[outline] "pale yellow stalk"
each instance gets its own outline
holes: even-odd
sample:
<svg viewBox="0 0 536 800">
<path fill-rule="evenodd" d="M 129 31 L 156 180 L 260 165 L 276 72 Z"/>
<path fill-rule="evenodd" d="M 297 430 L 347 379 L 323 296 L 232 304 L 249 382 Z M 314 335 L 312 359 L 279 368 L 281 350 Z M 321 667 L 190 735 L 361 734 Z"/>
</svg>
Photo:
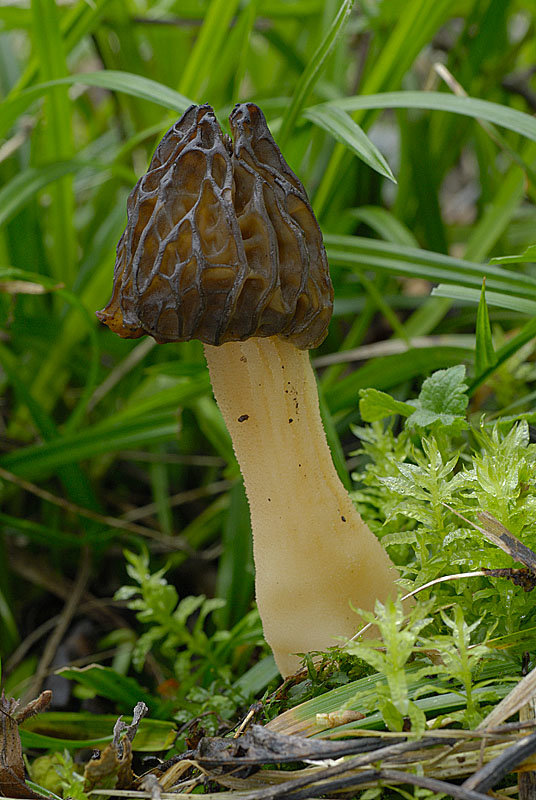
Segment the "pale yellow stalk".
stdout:
<svg viewBox="0 0 536 800">
<path fill-rule="evenodd" d="M 322 649 L 341 642 L 338 637 L 351 637 L 362 624 L 350 605 L 372 611 L 376 599 L 385 600 L 388 595 L 395 596 L 397 572 L 379 542 L 358 514 L 334 468 L 320 416 L 316 383 L 307 352 L 276 336 L 205 347 L 214 394 L 225 420 L 243 476 L 250 506 L 256 575 L 256 596 L 266 639 L 273 651 L 278 667 L 284 676 L 291 674 L 300 664 L 296 653 Z"/>
</svg>

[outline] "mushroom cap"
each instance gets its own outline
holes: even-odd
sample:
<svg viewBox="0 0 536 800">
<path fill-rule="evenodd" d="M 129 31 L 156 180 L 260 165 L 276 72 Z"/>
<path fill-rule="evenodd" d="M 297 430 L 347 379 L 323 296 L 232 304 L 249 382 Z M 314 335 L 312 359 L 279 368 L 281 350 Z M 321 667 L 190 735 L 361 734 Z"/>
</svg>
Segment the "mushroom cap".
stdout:
<svg viewBox="0 0 536 800">
<path fill-rule="evenodd" d="M 229 118 L 234 141 L 223 134 L 210 105 L 191 106 L 163 138 L 155 152 L 147 172 L 137 183 L 127 201 L 127 225 L 117 247 L 112 299 L 97 315 L 110 329 L 126 339 L 149 334 L 158 342 L 185 341 L 194 338 L 211 345 L 257 337 L 282 336 L 301 349 L 315 348 L 325 338 L 333 307 L 333 292 L 321 233 L 303 186 L 282 157 L 260 109 L 252 103 L 236 105 Z"/>
</svg>

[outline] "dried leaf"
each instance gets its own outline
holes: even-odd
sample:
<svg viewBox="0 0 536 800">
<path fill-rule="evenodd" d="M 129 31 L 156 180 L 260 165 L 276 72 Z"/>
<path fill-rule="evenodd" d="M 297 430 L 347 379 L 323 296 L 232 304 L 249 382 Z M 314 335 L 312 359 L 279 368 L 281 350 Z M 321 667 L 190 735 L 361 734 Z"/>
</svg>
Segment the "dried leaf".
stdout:
<svg viewBox="0 0 536 800">
<path fill-rule="evenodd" d="M 150 794 L 152 800 L 161 800 L 162 788 L 156 776 L 156 775 L 150 773 L 142 777 L 140 782 L 139 789 Z"/>
<path fill-rule="evenodd" d="M 134 708 L 132 724 L 128 725 L 119 717 L 114 725 L 113 740 L 103 751 L 97 751 L 96 755 L 86 764 L 84 772 L 84 790 L 88 792 L 94 789 L 126 789 L 130 787 L 135 778 L 132 769 L 132 748 L 131 744 L 137 731 L 140 721 L 148 713 L 148 707 L 142 702 L 138 702 Z"/>
<path fill-rule="evenodd" d="M 536 575 L 536 554 L 515 536 L 503 525 L 486 510 L 477 514 L 477 516 L 482 523 L 482 527 L 476 526 L 489 540 L 508 554 L 516 561 L 522 563 Z"/>
<path fill-rule="evenodd" d="M 536 554 L 515 536 L 491 514 L 487 511 L 479 512 L 477 516 L 483 525 L 479 525 L 470 520 L 446 503 L 442 504 L 467 523 L 479 531 L 490 541 L 509 555 L 516 561 L 524 564 L 530 571 L 536 575 Z"/>
<path fill-rule="evenodd" d="M 44 711 L 50 703 L 52 698 L 52 692 L 49 690 L 45 690 L 34 700 L 29 702 L 21 709 L 16 711 L 15 718 L 18 724 L 20 724 L 26 720 Z"/>
<path fill-rule="evenodd" d="M 117 719 L 114 729 L 113 745 L 119 753 L 121 749 L 122 735 L 130 742 L 132 742 L 137 732 L 139 724 L 143 718 L 147 715 L 149 709 L 145 703 L 141 701 L 135 705 L 133 712 L 133 718 L 132 722 L 129 726 L 123 721 L 121 717 Z"/>
<path fill-rule="evenodd" d="M 521 680 L 512 690 L 490 713 L 482 722 L 479 726 L 479 729 L 493 728 L 518 712 L 526 703 L 530 702 L 536 693 L 536 669 L 533 669 L 530 673 Z"/>
<path fill-rule="evenodd" d="M 316 714 L 316 718 L 317 724 L 329 728 L 336 727 L 365 718 L 365 714 L 356 711 L 348 710 L 342 710 L 333 712 Z"/>
<path fill-rule="evenodd" d="M 506 578 L 510 580 L 516 585 L 521 586 L 525 592 L 529 592 L 536 588 L 536 574 L 528 568 L 518 569 L 511 568 L 493 569 L 489 569 L 483 568 L 482 571 L 486 576 Z"/>
<path fill-rule="evenodd" d="M 85 765 L 84 774 L 84 791 L 88 792 L 94 789 L 124 789 L 130 787 L 134 777 L 132 770 L 132 750 L 130 741 L 126 738 L 122 744 L 121 757 L 112 743 L 100 752 Z"/>
<path fill-rule="evenodd" d="M 509 773 L 516 769 L 524 761 L 536 752 L 536 732 L 521 739 L 472 775 L 462 784 L 462 788 L 483 792 L 487 792 L 498 783 Z"/>
<path fill-rule="evenodd" d="M 64 284 L 59 284 L 53 288 L 48 288 L 38 283 L 22 280 L 0 281 L 0 292 L 4 292 L 13 295 L 17 294 L 38 295 L 45 294 L 56 289 L 64 288 Z"/>
<path fill-rule="evenodd" d="M 40 712 L 49 704 L 52 695 L 50 691 L 43 692 L 37 699 L 20 709 L 20 701 L 13 698 L 7 698 L 2 690 L 0 697 L 0 796 L 32 800 L 42 797 L 26 785 L 21 741 L 18 728 L 18 724 L 29 717 Z"/>
<path fill-rule="evenodd" d="M 298 736 L 275 733 L 260 725 L 254 725 L 241 737 L 230 740 L 225 738 L 209 737 L 203 738 L 194 753 L 188 756 L 197 762 L 206 766 L 279 764 L 297 761 L 321 760 L 339 758 L 346 755 L 365 752 L 379 747 L 378 739 L 373 737 L 356 740 L 331 742 L 324 739 L 311 739 Z"/>
</svg>

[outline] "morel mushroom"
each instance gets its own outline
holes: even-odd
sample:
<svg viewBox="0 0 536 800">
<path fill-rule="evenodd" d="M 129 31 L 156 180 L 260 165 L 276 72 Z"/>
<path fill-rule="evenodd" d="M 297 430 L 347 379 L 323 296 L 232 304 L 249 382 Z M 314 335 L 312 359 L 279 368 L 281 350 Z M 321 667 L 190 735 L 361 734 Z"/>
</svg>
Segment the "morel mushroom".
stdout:
<svg viewBox="0 0 536 800">
<path fill-rule="evenodd" d="M 120 336 L 135 338 L 147 333 L 161 343 L 199 339 L 204 343 L 214 394 L 230 433 L 250 504 L 256 576 L 256 597 L 266 637 L 282 675 L 288 675 L 300 664 L 296 654 L 325 648 L 355 633 L 358 620 L 351 606 L 372 609 L 375 601 L 395 594 L 397 573 L 382 547 L 360 517 L 335 472 L 321 421 L 315 380 L 307 351 L 324 340 L 332 312 L 333 292 L 321 233 L 302 185 L 285 162 L 258 107 L 250 103 L 235 106 L 230 118 L 233 140 L 223 135 L 210 105 L 192 106 L 164 137 L 154 155 L 147 174 L 141 178 L 128 199 L 128 224 L 118 246 L 112 299 L 98 317 Z"/>
</svg>

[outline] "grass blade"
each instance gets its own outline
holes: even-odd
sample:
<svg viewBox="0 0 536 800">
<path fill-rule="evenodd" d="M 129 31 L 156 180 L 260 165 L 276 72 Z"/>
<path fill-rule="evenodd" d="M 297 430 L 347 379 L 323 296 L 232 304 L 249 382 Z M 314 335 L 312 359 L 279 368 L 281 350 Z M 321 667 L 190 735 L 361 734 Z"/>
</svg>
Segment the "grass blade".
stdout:
<svg viewBox="0 0 536 800">
<path fill-rule="evenodd" d="M 21 738 L 25 747 L 45 747 L 55 749 L 79 749 L 83 747 L 101 747 L 112 740 L 112 732 L 117 716 L 86 712 L 66 712 L 48 711 L 45 717 L 35 716 L 25 721 L 21 728 Z M 134 751 L 151 751 L 168 749 L 172 744 L 175 732 L 173 723 L 161 720 L 143 719 L 139 725 L 132 746 Z M 124 719 L 132 720 L 127 714 Z"/>
<path fill-rule="evenodd" d="M 283 119 L 278 135 L 278 143 L 282 150 L 291 135 L 297 120 L 313 88 L 319 77 L 326 60 L 337 42 L 343 31 L 353 5 L 353 0 L 343 0 L 338 12 L 326 35 L 312 57 L 297 83 L 293 96 Z"/>
<path fill-rule="evenodd" d="M 239 4 L 239 0 L 212 0 L 205 16 L 203 24 L 192 53 L 189 58 L 180 85 L 180 91 L 199 100 L 201 92 L 210 77 L 225 39 L 232 18 Z"/>
<path fill-rule="evenodd" d="M 82 431 L 40 444 L 28 446 L 3 456 L 0 460 L 2 466 L 20 476 L 33 480 L 55 474 L 63 465 L 72 464 L 101 455 L 131 449 L 172 439 L 176 436 L 177 430 L 175 412 L 165 412 L 127 421 L 99 423 Z"/>
<path fill-rule="evenodd" d="M 380 174 L 396 184 L 397 182 L 386 160 L 377 148 L 360 127 L 351 117 L 338 107 L 325 105 L 310 108 L 305 111 L 304 116 L 329 133 L 339 142 L 348 148 L 359 158 Z"/>
<path fill-rule="evenodd" d="M 401 244 L 411 247 L 418 248 L 418 241 L 412 232 L 391 212 L 379 206 L 361 206 L 361 207 L 350 210 L 350 214 L 357 220 L 365 224 L 378 234 L 383 240 L 396 244 Z"/>
<path fill-rule="evenodd" d="M 469 392 L 472 393 L 503 363 L 528 342 L 532 340 L 536 335 L 536 318 L 533 318 L 522 328 L 520 332 L 500 348 L 496 352 L 496 363 L 475 379 L 469 387 Z"/>
<path fill-rule="evenodd" d="M 57 279 L 65 282 L 67 286 L 72 286 L 75 277 L 76 245 L 75 228 L 73 224 L 74 202 L 72 187 L 72 176 L 68 172 L 51 190 L 50 224 L 51 228 L 51 263 L 54 274 Z M 64 44 L 59 25 L 58 7 L 54 0 L 31 0 L 34 19 L 34 46 L 40 65 L 40 74 L 43 81 L 55 80 L 66 76 L 68 72 L 65 59 Z M 68 97 L 67 86 L 57 86 L 49 90 L 47 122 L 42 134 L 47 161 L 60 162 L 70 160 L 74 153 L 71 126 L 71 104 Z"/>
<path fill-rule="evenodd" d="M 217 582 L 217 596 L 226 600 L 226 605 L 216 612 L 219 623 L 223 629 L 229 629 L 243 618 L 249 610 L 254 589 L 254 573 L 251 532 L 248 505 L 243 482 L 239 479 L 229 493 L 230 497 L 229 507 L 224 526 L 222 543 L 223 549 L 219 562 Z"/>
<path fill-rule="evenodd" d="M 450 0 L 410 0 L 404 4 L 404 13 L 399 16 L 398 21 L 383 45 L 378 58 L 364 80 L 361 91 L 366 95 L 389 88 L 397 88 L 400 84 L 404 74 L 424 47 L 447 17 L 451 6 Z M 337 182 L 342 161 L 345 153 L 341 145 L 337 145 L 333 153 L 315 197 L 314 206 L 318 215 L 322 215 L 326 209 L 329 198 Z M 354 118 L 356 122 L 361 123 L 363 114 L 359 112 Z"/>
<path fill-rule="evenodd" d="M 30 199 L 43 188 L 67 175 L 88 167 L 88 164 L 71 159 L 72 160 L 56 162 L 39 167 L 32 167 L 19 173 L 0 190 L 0 226 L 11 220 Z"/>
<path fill-rule="evenodd" d="M 88 360 L 85 385 L 80 398 L 64 427 L 65 431 L 74 429 L 83 417 L 87 406 L 97 384 L 100 358 L 100 351 L 94 318 L 77 295 L 55 284 L 53 280 L 40 275 L 15 268 L 0 267 L 0 278 L 15 278 L 19 281 L 23 281 L 42 286 L 51 291 L 64 300 L 80 313 L 91 342 L 91 354 Z M 13 356 L 7 349 L 0 345 L 0 359 L 9 373 L 10 378 L 31 414 L 37 426 L 45 436 L 53 437 L 57 434 L 54 424 L 42 406 L 35 401 L 30 392 L 25 390 L 21 382 L 16 369 L 9 363 Z"/>
<path fill-rule="evenodd" d="M 79 2 L 68 9 L 61 19 L 60 27 L 65 43 L 65 52 L 69 53 L 83 38 L 91 32 L 112 0 L 94 0 L 90 4 L 83 0 L 79 0 Z M 35 79 L 39 71 L 40 65 L 38 57 L 34 55 L 29 61 L 24 71 L 13 90 L 13 93 L 17 93 L 27 88 Z"/>
<path fill-rule="evenodd" d="M 484 277 L 486 278 L 487 286 L 505 293 L 536 297 L 536 279 L 529 275 L 517 274 L 493 265 L 483 265 L 426 250 L 353 236 L 339 236 L 327 233 L 324 238 L 331 266 L 339 265 L 361 270 L 370 269 L 395 275 L 424 278 L 429 281 L 459 284 L 480 288 Z"/>
<path fill-rule="evenodd" d="M 122 92 L 154 103 L 182 114 L 193 102 L 178 92 L 163 84 L 143 76 L 127 72 L 112 70 L 103 71 L 73 74 L 56 80 L 46 82 L 30 88 L 16 95 L 6 98 L 0 106 L 1 115 L 0 124 L 0 136 L 5 136 L 19 115 L 23 113 L 34 101 L 42 96 L 52 87 L 64 85 L 72 85 L 81 84 L 91 86 L 95 86 L 113 91 Z"/>
<path fill-rule="evenodd" d="M 495 264 L 526 263 L 536 263 L 536 245 L 531 245 L 521 254 L 494 258 L 490 260 L 490 263 Z"/>
<path fill-rule="evenodd" d="M 485 289 L 485 280 L 483 282 L 480 299 L 478 307 L 476 325 L 475 366 L 475 373 L 477 376 L 495 364 L 496 360 L 493 344 L 488 309 L 486 302 Z M 536 311 L 536 303 L 534 305 Z"/>
<path fill-rule="evenodd" d="M 486 291 L 486 299 L 487 305 L 497 307 L 532 316 L 536 316 L 536 301 L 527 299 L 516 295 L 511 295 L 495 292 Z M 441 284 L 432 290 L 432 296 L 443 297 L 464 302 L 479 304 L 482 296 L 481 291 L 467 287 L 454 285 L 452 286 Z"/>
<path fill-rule="evenodd" d="M 77 535 L 43 525 L 32 521 L 11 516 L 0 512 L 0 523 L 2 523 L 4 535 L 13 535 L 17 536 L 21 533 L 32 541 L 42 546 L 49 547 L 56 546 L 61 548 L 72 547 L 80 548 L 87 544 L 86 536 Z"/>
<path fill-rule="evenodd" d="M 0 630 L 8 648 L 12 648 L 17 644 L 20 639 L 15 620 L 11 609 L 11 605 L 6 598 L 1 588 L 0 589 Z"/>
<path fill-rule="evenodd" d="M 523 298 L 512 298 L 487 291 L 486 296 L 488 304 L 508 308 L 515 311 L 526 311 L 531 314 L 531 319 L 524 325 L 518 333 L 495 352 L 495 363 L 491 365 L 481 373 L 476 376 L 469 388 L 471 395 L 502 364 L 528 342 L 536 336 L 536 304 Z M 433 294 L 454 299 L 465 301 L 479 302 L 480 293 L 464 287 L 440 285 L 433 290 Z"/>
<path fill-rule="evenodd" d="M 458 114 L 476 119 L 482 119 L 515 132 L 531 140 L 536 141 L 536 119 L 528 114 L 506 106 L 489 101 L 471 97 L 463 97 L 441 92 L 409 91 L 401 91 L 357 96 L 333 101 L 325 105 L 333 105 L 347 112 L 351 112 L 375 109 L 411 108 L 425 110 L 445 111 Z"/>
</svg>

